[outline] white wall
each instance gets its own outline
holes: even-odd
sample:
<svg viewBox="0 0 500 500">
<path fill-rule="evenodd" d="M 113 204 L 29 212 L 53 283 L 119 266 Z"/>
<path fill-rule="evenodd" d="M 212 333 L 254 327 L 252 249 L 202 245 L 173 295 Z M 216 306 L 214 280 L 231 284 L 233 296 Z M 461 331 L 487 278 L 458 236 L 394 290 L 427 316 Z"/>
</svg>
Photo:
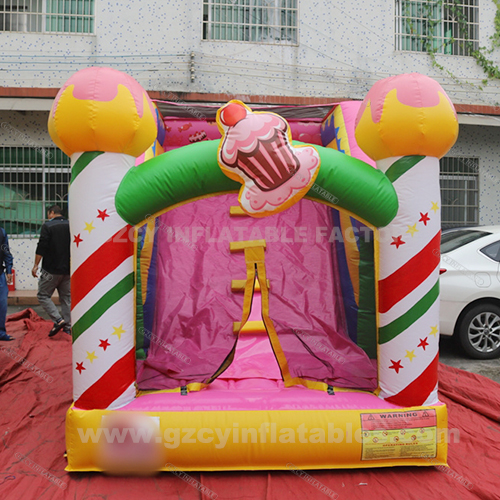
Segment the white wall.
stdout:
<svg viewBox="0 0 500 500">
<path fill-rule="evenodd" d="M 15 273 L 16 273 L 16 290 L 37 290 L 38 286 L 38 280 L 32 277 L 31 272 L 34 263 L 36 247 L 39 239 L 16 239 L 9 236 L 9 246 L 13 256 Z"/>
<path fill-rule="evenodd" d="M 0 146 L 29 146 L 33 147 L 54 146 L 49 134 L 47 126 L 48 118 L 48 112 L 42 111 L 0 111 Z"/>
<path fill-rule="evenodd" d="M 479 223 L 482 225 L 500 225 L 500 127 L 485 127 L 479 126 L 461 125 L 457 142 L 446 156 L 458 156 L 479 157 Z"/>
<path fill-rule="evenodd" d="M 0 75 L 0 85 L 11 87 L 59 87 L 77 70 L 93 64 L 111 66 L 131 74 L 148 90 L 167 90 L 174 91 L 362 98 L 373 83 L 381 78 L 398 73 L 417 71 L 437 79 L 442 83 L 454 102 L 496 105 L 500 83 L 491 83 L 482 91 L 472 88 L 470 84 L 479 84 L 485 75 L 471 57 L 437 55 L 438 62 L 458 78 L 460 85 L 440 70 L 433 68 L 429 57 L 422 53 L 394 51 L 394 22 L 395 0 L 376 0 L 357 2 L 350 0 L 299 0 L 300 35 L 298 47 L 228 42 L 202 42 L 202 0 L 145 0 L 108 2 L 97 0 L 96 35 L 69 35 L 0 33 L 2 71 Z M 480 45 L 487 45 L 494 29 L 493 20 L 496 8 L 492 0 L 480 0 Z M 191 51 L 195 54 L 195 83 L 190 82 L 189 64 Z M 500 58 L 498 50 L 492 57 L 498 62 Z"/>
</svg>

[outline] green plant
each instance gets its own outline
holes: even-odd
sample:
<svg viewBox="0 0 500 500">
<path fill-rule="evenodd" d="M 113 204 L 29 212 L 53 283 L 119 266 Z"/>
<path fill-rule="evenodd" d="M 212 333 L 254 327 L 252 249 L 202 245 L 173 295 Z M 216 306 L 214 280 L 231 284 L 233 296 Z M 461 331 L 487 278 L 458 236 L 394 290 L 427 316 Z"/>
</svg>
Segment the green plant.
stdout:
<svg viewBox="0 0 500 500">
<path fill-rule="evenodd" d="M 491 52 L 492 51 L 496 48 L 500 47 L 500 0 L 492 0 L 496 6 L 497 10 L 494 19 L 495 33 L 490 37 L 492 41 L 492 47 L 490 51 Z"/>
<path fill-rule="evenodd" d="M 433 66 L 445 73 L 457 83 L 463 84 L 453 73 L 438 62 L 436 58 L 437 53 L 452 53 L 452 47 L 457 48 L 465 55 L 473 57 L 478 65 L 482 68 L 486 76 L 482 81 L 482 85 L 486 85 L 490 79 L 500 79 L 500 68 L 488 57 L 495 49 L 500 47 L 500 0 L 492 0 L 497 8 L 494 19 L 495 32 L 490 38 L 492 48 L 477 47 L 470 38 L 468 20 L 463 11 L 463 0 L 430 0 L 424 3 L 405 2 L 403 13 L 405 17 L 405 28 L 408 33 L 421 35 L 422 39 L 422 48 L 429 54 Z M 445 26 L 447 21 L 443 15 L 444 11 L 449 16 L 453 17 L 457 29 L 456 38 L 450 33 L 449 38 L 437 35 L 441 26 Z M 412 17 L 422 19 L 416 27 Z M 481 90 L 482 86 L 476 86 Z"/>
</svg>

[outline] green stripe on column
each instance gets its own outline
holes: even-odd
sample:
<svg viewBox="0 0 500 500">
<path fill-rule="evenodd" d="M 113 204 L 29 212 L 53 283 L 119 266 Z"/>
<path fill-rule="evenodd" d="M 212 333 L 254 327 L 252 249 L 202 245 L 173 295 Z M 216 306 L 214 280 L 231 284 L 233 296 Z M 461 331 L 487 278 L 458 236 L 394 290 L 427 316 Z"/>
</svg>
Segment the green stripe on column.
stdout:
<svg viewBox="0 0 500 500">
<path fill-rule="evenodd" d="M 143 285 L 142 281 L 141 264 L 141 260 L 142 246 L 138 242 L 137 247 L 136 274 L 137 278 L 136 289 L 136 329 L 135 333 L 136 341 L 136 359 L 146 359 L 146 354 L 144 350 L 144 311 L 142 299 L 142 289 Z M 147 224 L 142 237 L 142 243 L 143 245 L 146 237 Z"/>
<path fill-rule="evenodd" d="M 131 273 L 126 276 L 98 300 L 72 327 L 73 342 L 101 317 L 104 313 L 124 296 L 132 290 L 134 286 L 134 273 Z"/>
<path fill-rule="evenodd" d="M 426 157 L 424 156 L 406 156 L 401 158 L 392 164 L 386 172 L 386 175 L 391 182 L 393 183 L 400 177 L 423 159 Z"/>
<path fill-rule="evenodd" d="M 96 158 L 104 152 L 96 151 L 91 152 L 84 152 L 78 159 L 75 163 L 72 168 L 70 184 L 74 181 L 79 174 L 84 170 L 86 166 Z"/>
<path fill-rule="evenodd" d="M 379 344 L 383 344 L 393 339 L 405 330 L 421 317 L 432 305 L 439 298 L 439 279 L 427 294 L 418 301 L 414 306 L 401 316 L 387 325 L 379 328 Z"/>
<path fill-rule="evenodd" d="M 375 276 L 374 261 L 374 251 L 373 234 L 371 231 L 369 241 L 361 237 L 359 239 L 359 301 L 358 312 L 357 335 L 357 343 L 366 353 L 370 359 L 377 359 L 376 322 Z"/>
</svg>

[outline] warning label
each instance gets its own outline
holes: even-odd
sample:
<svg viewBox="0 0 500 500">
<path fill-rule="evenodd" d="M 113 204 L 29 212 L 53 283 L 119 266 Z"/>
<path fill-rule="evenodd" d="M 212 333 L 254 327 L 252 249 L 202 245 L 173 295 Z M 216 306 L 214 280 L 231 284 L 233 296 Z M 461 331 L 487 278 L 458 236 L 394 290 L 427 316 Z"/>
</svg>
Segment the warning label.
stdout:
<svg viewBox="0 0 500 500">
<path fill-rule="evenodd" d="M 373 460 L 403 458 L 435 457 L 437 452 L 437 420 L 435 410 L 416 410 L 418 411 L 368 414 L 361 414 L 362 434 L 362 460 Z"/>
</svg>

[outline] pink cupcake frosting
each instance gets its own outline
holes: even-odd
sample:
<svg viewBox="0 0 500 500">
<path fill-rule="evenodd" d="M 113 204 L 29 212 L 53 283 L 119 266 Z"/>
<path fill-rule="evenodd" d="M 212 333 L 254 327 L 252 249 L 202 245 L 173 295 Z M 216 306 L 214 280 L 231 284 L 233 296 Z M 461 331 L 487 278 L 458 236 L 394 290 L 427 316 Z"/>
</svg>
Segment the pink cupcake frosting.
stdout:
<svg viewBox="0 0 500 500">
<path fill-rule="evenodd" d="M 269 191 L 275 189 L 287 181 L 295 174 L 299 167 L 299 162 L 292 148 L 289 143 L 287 134 L 288 124 L 280 116 L 264 113 L 253 113 L 247 111 L 245 116 L 228 128 L 221 151 L 221 160 L 227 167 L 237 169 L 255 182 L 262 191 Z"/>
<path fill-rule="evenodd" d="M 259 139 L 263 141 L 268 140 L 273 136 L 275 129 L 281 130 L 285 132 L 287 129 L 287 123 L 282 119 L 276 115 L 270 114 L 260 114 L 248 113 L 246 117 L 228 129 L 222 150 L 222 158 L 225 163 L 230 164 L 234 163 L 238 150 L 246 153 L 250 153 L 257 148 L 257 142 Z"/>
<path fill-rule="evenodd" d="M 320 159 L 316 150 L 310 146 L 295 147 L 291 145 L 288 133 L 289 129 L 288 123 L 281 116 L 270 113 L 254 113 L 240 101 L 231 101 L 218 111 L 217 122 L 223 136 L 218 160 L 224 172 L 230 171 L 237 174 L 243 185 L 239 198 L 240 204 L 245 212 L 253 216 L 261 217 L 282 211 L 299 199 L 304 196 L 316 177 L 320 164 Z"/>
</svg>

